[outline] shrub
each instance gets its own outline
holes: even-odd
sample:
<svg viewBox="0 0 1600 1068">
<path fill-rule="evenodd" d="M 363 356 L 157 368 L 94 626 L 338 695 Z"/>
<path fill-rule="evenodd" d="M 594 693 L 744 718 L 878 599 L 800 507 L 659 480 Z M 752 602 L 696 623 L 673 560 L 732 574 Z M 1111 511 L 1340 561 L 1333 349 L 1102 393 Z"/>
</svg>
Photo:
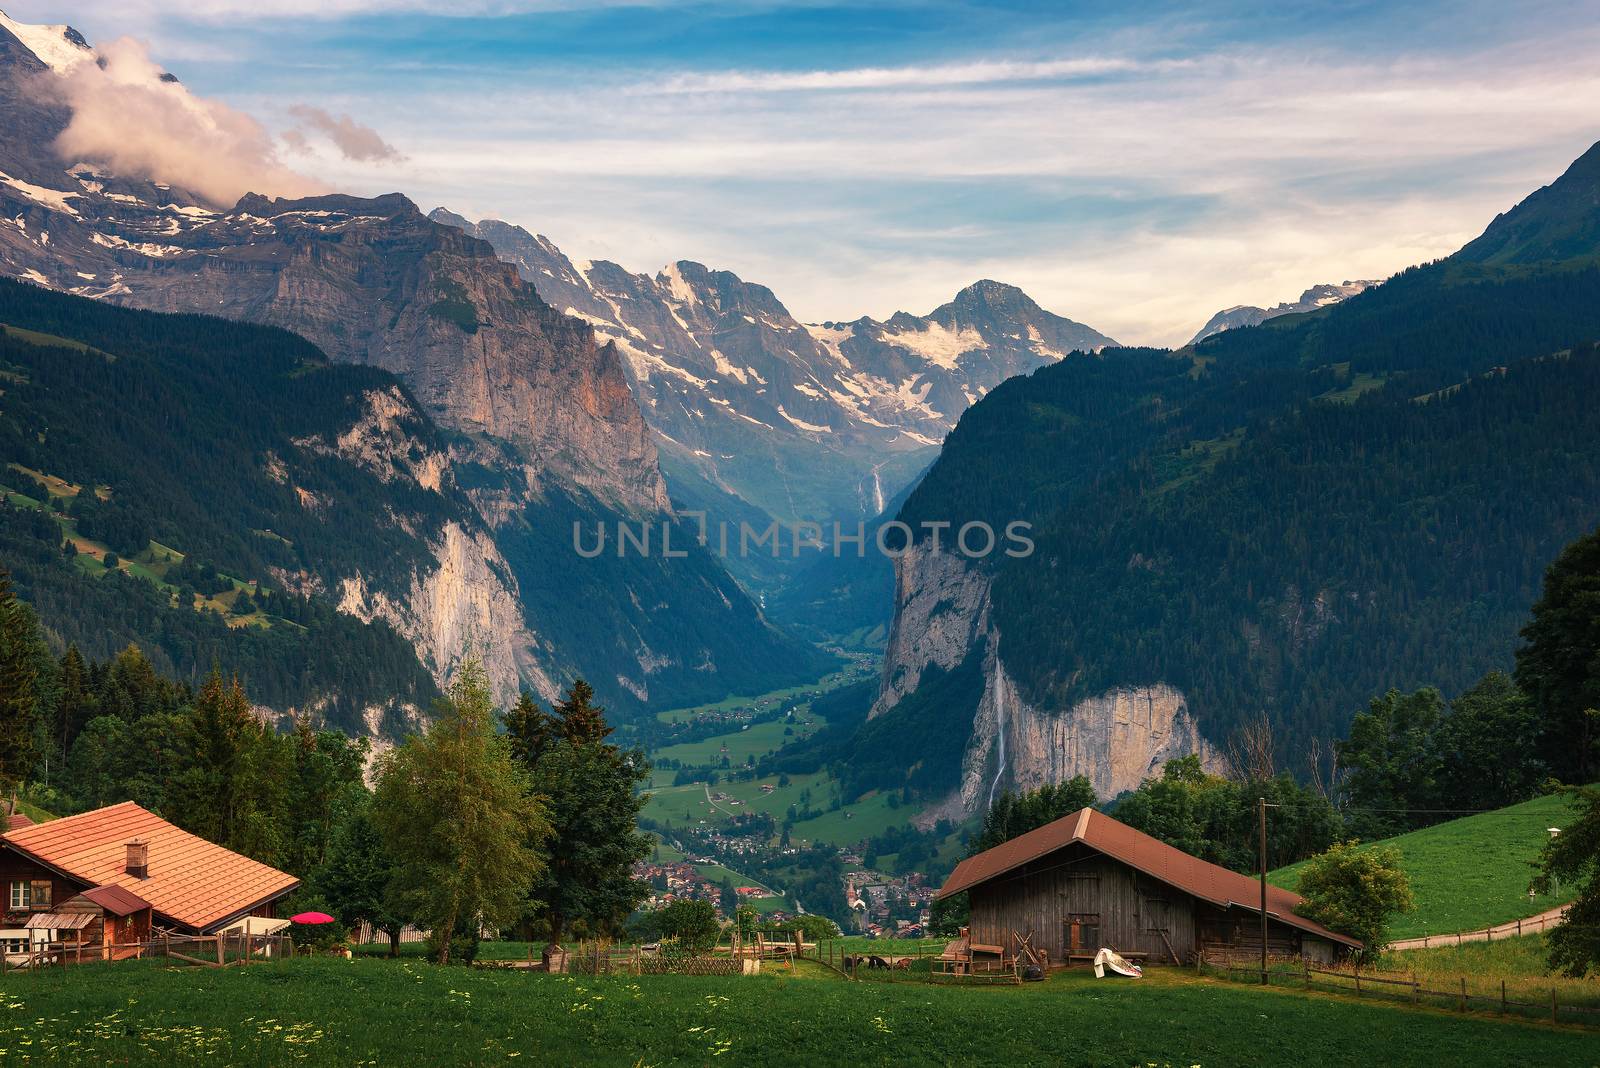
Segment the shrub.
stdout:
<svg viewBox="0 0 1600 1068">
<path fill-rule="evenodd" d="M 1298 889 L 1304 900 L 1297 910 L 1299 914 L 1363 942 L 1362 959 L 1374 959 L 1383 946 L 1391 917 L 1415 907 L 1407 875 L 1401 867 L 1399 852 L 1392 847 L 1359 850 L 1355 841 L 1338 844 L 1308 861 L 1301 873 Z"/>
</svg>

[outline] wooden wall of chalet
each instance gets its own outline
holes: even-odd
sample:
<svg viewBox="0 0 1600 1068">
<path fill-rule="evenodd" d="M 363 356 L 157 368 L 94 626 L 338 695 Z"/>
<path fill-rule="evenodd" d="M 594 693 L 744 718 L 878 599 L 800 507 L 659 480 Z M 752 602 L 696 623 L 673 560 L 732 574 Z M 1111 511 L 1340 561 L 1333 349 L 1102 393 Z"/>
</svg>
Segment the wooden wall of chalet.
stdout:
<svg viewBox="0 0 1600 1068">
<path fill-rule="evenodd" d="M 5 918 L 0 922 L 9 927 L 19 927 L 31 912 L 50 911 L 79 892 L 83 886 L 60 876 L 43 866 L 9 849 L 0 849 L 0 908 Z M 11 884 L 16 881 L 27 881 L 31 883 L 48 883 L 51 889 L 49 903 L 35 903 L 33 908 L 26 910 L 11 910 L 10 905 Z"/>
<path fill-rule="evenodd" d="M 970 941 L 1015 949 L 1012 933 L 1028 937 L 1035 948 L 1048 950 L 1052 961 L 1065 961 L 1071 953 L 1091 954 L 1102 945 L 1123 952 L 1143 953 L 1151 962 L 1192 962 L 1202 942 L 1254 947 L 1259 954 L 1259 925 L 1248 912 L 1223 913 L 1208 904 L 1077 843 L 970 890 Z M 1272 921 L 1269 925 L 1269 952 L 1291 956 L 1301 949 L 1300 931 Z M 1079 945 L 1072 945 L 1074 923 L 1078 927 Z"/>
</svg>

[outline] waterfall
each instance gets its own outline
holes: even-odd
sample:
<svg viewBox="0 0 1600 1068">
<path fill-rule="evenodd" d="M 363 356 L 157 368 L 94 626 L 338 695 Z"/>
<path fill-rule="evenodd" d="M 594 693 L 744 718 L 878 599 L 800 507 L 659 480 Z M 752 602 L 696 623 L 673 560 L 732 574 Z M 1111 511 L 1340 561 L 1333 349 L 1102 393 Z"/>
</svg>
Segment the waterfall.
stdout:
<svg viewBox="0 0 1600 1068">
<path fill-rule="evenodd" d="M 872 470 L 874 509 L 874 516 L 881 515 L 884 509 L 885 503 L 879 473 L 882 463 L 873 466 Z"/>
<path fill-rule="evenodd" d="M 988 800 L 988 807 L 992 809 L 996 791 L 1004 773 L 1006 764 L 1005 713 L 1005 677 L 996 655 L 995 698 L 996 732 L 998 749 L 996 774 L 992 782 Z"/>
</svg>

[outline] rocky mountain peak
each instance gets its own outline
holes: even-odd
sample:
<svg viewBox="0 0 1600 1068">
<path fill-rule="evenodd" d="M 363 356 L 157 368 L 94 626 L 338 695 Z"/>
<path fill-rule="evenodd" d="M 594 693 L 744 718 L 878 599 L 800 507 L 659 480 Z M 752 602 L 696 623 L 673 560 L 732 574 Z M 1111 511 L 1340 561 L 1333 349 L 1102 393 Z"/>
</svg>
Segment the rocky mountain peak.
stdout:
<svg viewBox="0 0 1600 1068">
<path fill-rule="evenodd" d="M 1285 302 L 1270 308 L 1247 305 L 1240 305 L 1221 310 L 1213 315 L 1189 343 L 1195 344 L 1224 330 L 1255 325 L 1283 315 L 1310 312 L 1344 301 L 1378 284 L 1378 280 L 1347 280 L 1342 283 L 1323 283 L 1308 287 L 1295 302 Z"/>
</svg>

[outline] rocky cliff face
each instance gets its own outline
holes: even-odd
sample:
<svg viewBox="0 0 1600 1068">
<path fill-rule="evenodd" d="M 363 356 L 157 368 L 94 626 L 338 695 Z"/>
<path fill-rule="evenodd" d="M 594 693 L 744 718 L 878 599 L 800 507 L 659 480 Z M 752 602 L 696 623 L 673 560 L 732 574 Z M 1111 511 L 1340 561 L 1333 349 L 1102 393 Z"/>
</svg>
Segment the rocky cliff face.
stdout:
<svg viewBox="0 0 1600 1068">
<path fill-rule="evenodd" d="M 921 543 L 896 562 L 896 614 L 883 667 L 881 690 L 870 716 L 882 715 L 915 690 L 931 665 L 951 672 L 975 649 L 983 650 L 985 680 L 962 761 L 959 788 L 925 815 L 925 819 L 958 818 L 985 810 L 1000 790 L 1033 788 L 1083 774 L 1090 778 L 1098 795 L 1107 799 L 1137 787 L 1145 778 L 1158 775 L 1165 761 L 1195 752 L 1209 768 L 1221 767 L 1221 756 L 1201 735 L 1181 692 L 1162 683 L 1120 688 L 1059 708 L 1039 708 L 1025 701 L 1001 660 L 1002 638 L 990 619 L 990 578 L 958 556 Z"/>
<path fill-rule="evenodd" d="M 782 519 L 870 518 L 922 467 L 965 408 L 1007 377 L 1034 369 L 1075 350 L 1096 350 L 1115 342 L 1090 328 L 1044 311 L 1017 288 L 990 281 L 978 282 L 926 317 L 899 313 L 883 323 L 865 317 L 848 323 L 801 324 L 768 288 L 687 260 L 670 264 L 651 277 L 605 261 L 574 263 L 547 238 L 493 219 L 475 223 L 439 208 L 430 217 L 488 241 L 555 306 L 590 323 L 598 336 L 618 347 L 650 425 L 658 432 L 668 475 L 678 481 L 702 482 Z"/>
<path fill-rule="evenodd" d="M 538 642 L 524 620 L 517 582 L 480 517 L 470 510 L 457 517 L 424 526 L 415 519 L 408 521 L 414 535 L 422 540 L 434 566 L 414 569 L 401 580 L 375 584 L 362 572 L 341 576 L 333 593 L 340 610 L 367 622 L 381 618 L 407 639 L 442 686 L 448 685 L 468 649 L 481 658 L 498 701 L 513 702 L 524 684 L 544 698 L 553 696 L 557 689 L 537 658 Z M 421 419 L 412 400 L 397 388 L 373 389 L 364 396 L 364 413 L 334 438 L 297 440 L 295 444 L 309 451 L 342 458 L 369 470 L 386 482 L 404 480 L 437 494 L 457 490 L 449 457 L 414 434 Z M 317 501 L 302 497 L 302 506 L 315 510 Z"/>
</svg>

